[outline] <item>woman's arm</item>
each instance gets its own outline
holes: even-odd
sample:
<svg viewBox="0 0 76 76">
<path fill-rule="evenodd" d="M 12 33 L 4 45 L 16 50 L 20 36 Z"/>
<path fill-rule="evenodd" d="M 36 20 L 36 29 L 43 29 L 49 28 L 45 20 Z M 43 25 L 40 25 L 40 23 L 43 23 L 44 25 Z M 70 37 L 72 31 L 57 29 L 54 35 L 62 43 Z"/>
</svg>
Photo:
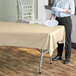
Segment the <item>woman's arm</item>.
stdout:
<svg viewBox="0 0 76 76">
<path fill-rule="evenodd" d="M 53 14 L 51 14 L 50 20 L 54 19 L 55 15 Z"/>
<path fill-rule="evenodd" d="M 71 11 L 71 10 L 66 9 L 68 8 L 62 8 L 66 11 L 63 13 L 69 13 L 70 15 Z"/>
</svg>

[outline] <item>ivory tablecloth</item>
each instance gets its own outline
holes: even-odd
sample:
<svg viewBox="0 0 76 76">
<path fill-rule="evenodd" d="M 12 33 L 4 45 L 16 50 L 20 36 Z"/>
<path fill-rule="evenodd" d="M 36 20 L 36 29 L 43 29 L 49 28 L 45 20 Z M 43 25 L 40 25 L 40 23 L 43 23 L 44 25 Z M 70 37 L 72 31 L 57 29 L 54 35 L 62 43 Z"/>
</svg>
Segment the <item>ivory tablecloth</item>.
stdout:
<svg viewBox="0 0 76 76">
<path fill-rule="evenodd" d="M 18 23 L 4 22 L 0 22 L 0 45 L 15 46 L 30 48 L 36 48 L 45 50 L 49 50 L 49 55 L 52 56 L 53 52 L 57 47 L 57 42 L 60 42 L 65 43 L 65 31 L 64 26 L 49 27 L 44 26 L 46 25 L 38 24 L 32 24 Z"/>
</svg>

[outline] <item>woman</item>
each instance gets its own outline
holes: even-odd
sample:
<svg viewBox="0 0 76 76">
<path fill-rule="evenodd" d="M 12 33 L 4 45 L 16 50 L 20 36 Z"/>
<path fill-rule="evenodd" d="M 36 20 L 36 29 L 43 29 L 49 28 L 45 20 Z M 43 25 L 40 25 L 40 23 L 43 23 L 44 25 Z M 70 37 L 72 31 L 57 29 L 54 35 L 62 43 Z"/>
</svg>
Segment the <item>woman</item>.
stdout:
<svg viewBox="0 0 76 76">
<path fill-rule="evenodd" d="M 65 39 L 65 59 L 63 63 L 66 64 L 70 62 L 71 50 L 71 37 L 72 25 L 71 16 L 70 18 L 71 14 L 74 14 L 75 13 L 75 9 L 74 0 L 55 0 L 53 6 L 54 7 L 56 7 L 64 9 L 66 11 L 60 12 L 62 11 L 56 11 L 52 10 L 51 18 L 49 19 L 52 20 L 56 15 L 56 19 L 59 23 L 59 25 L 61 25 L 65 27 L 65 36 L 66 34 Z M 60 60 L 62 60 L 62 56 L 63 48 L 64 45 L 62 44 L 58 44 L 57 53 L 57 55 L 54 59 L 53 57 L 53 61 Z"/>
</svg>

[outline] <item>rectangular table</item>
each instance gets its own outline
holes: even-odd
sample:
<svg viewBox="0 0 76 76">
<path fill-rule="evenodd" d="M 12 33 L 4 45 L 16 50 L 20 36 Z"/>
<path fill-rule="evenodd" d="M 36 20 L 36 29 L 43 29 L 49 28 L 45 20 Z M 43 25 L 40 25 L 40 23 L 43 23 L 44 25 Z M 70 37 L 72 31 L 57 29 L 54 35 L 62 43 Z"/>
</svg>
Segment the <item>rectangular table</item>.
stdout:
<svg viewBox="0 0 76 76">
<path fill-rule="evenodd" d="M 57 43 L 64 43 L 65 45 L 65 31 L 64 26 L 49 27 L 44 26 L 46 25 L 40 24 L 32 24 L 18 23 L 4 22 L 0 22 L 0 45 L 15 46 L 22 47 L 31 48 L 35 48 L 37 49 L 41 52 L 41 59 L 40 64 L 39 71 L 41 74 L 41 69 L 42 59 L 43 55 L 49 52 L 49 56 L 51 57 L 53 53 L 53 52 L 57 47 Z M 47 50 L 44 54 L 43 51 L 43 50 Z M 41 50 L 38 49 L 43 49 Z"/>
</svg>

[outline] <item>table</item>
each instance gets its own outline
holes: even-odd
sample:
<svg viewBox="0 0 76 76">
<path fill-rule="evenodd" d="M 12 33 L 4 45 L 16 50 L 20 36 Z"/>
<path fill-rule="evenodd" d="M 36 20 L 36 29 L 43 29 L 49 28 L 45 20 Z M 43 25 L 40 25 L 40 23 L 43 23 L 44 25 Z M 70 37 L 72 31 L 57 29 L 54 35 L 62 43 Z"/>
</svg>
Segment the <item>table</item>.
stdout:
<svg viewBox="0 0 76 76">
<path fill-rule="evenodd" d="M 64 26 L 49 27 L 46 26 L 42 24 L 31 24 L 19 23 L 5 22 L 0 22 L 0 45 L 13 46 L 23 47 L 30 48 L 34 48 L 38 49 L 38 50 L 41 54 L 41 58 L 40 62 L 39 73 L 41 73 L 41 68 L 43 55 L 49 52 L 49 53 L 50 59 L 52 55 L 54 50 L 57 48 L 57 43 L 64 43 L 65 46 L 65 30 Z M 46 51 L 44 54 L 43 50 L 47 50 Z M 52 62 L 52 59 L 51 60 Z"/>
</svg>

